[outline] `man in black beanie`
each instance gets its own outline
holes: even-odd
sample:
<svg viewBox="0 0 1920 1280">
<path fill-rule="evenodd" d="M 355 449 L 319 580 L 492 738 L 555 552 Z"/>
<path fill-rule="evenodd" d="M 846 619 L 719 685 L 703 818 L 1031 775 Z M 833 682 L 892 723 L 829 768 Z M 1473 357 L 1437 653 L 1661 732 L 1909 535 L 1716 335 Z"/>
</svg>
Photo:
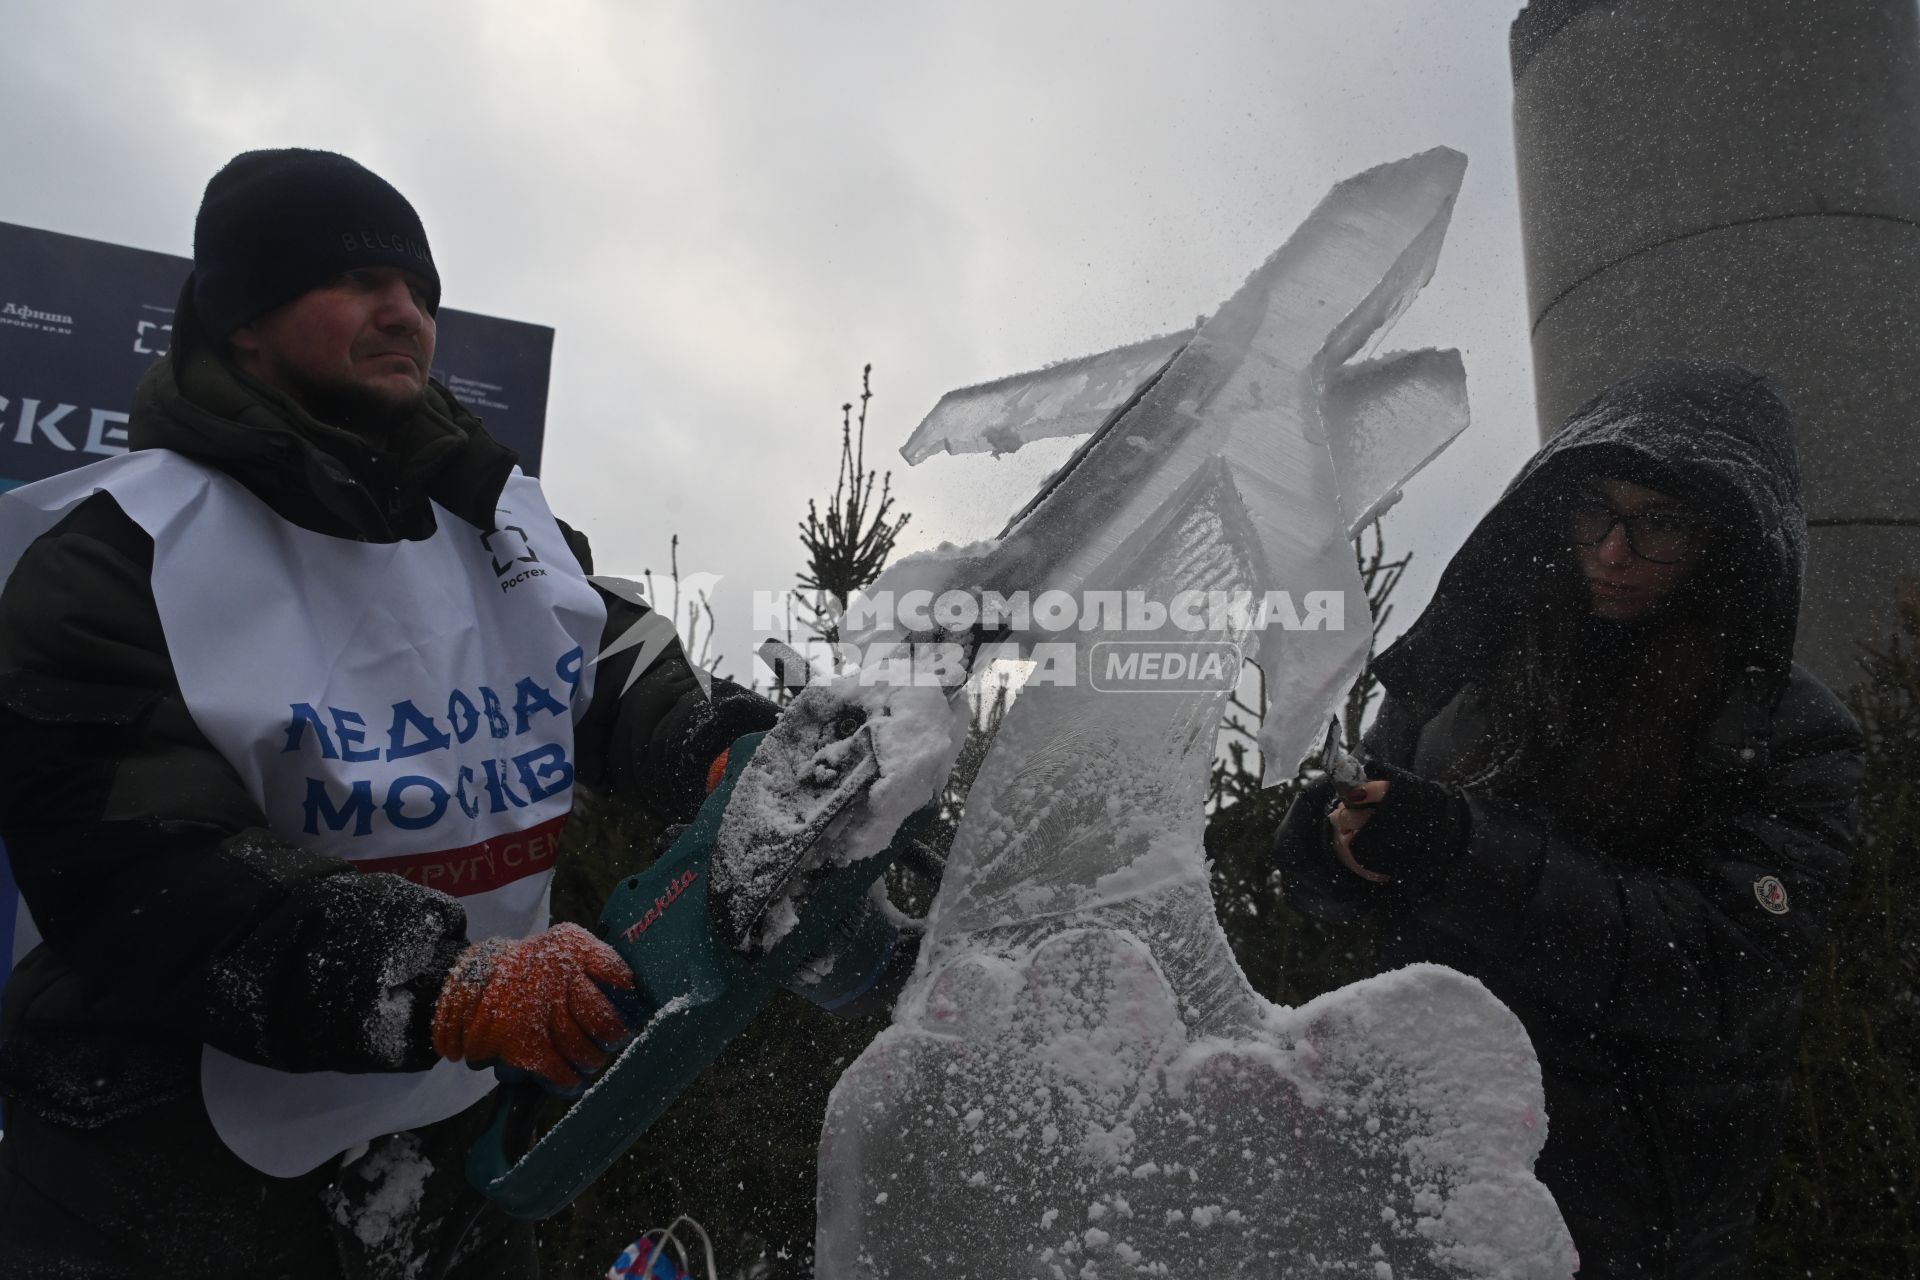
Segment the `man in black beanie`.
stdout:
<svg viewBox="0 0 1920 1280">
<path fill-rule="evenodd" d="M 0 1006 L 0 1086 L 8 1123 L 0 1151 L 0 1277 L 423 1277 L 447 1275 L 515 1279 L 538 1275 L 531 1228 L 487 1209 L 462 1176 L 465 1153 L 490 1113 L 494 1063 L 570 1091 L 600 1067 L 628 1032 L 607 993 L 632 981 L 613 951 L 576 926 L 546 927 L 548 880 L 576 781 L 617 791 L 670 822 L 690 819 L 729 744 L 777 718 L 772 704 L 718 678 L 707 693 L 676 644 L 635 676 L 636 646 L 596 662 L 646 611 L 594 586 L 586 541 L 552 517 L 537 484 L 431 376 L 440 280 L 420 217 L 393 187 L 344 155 L 290 148 L 239 155 L 208 183 L 170 351 L 136 392 L 126 455 L 9 492 L 0 549 L 0 785 L 0 830 L 39 944 L 15 968 Z"/>
<path fill-rule="evenodd" d="M 193 309 L 207 336 L 226 342 L 235 365 L 253 376 L 290 392 L 317 418 L 383 441 L 387 428 L 413 415 L 425 394 L 433 352 L 440 283 L 424 230 L 412 206 L 390 184 L 346 157 L 316 150 L 290 149 L 244 153 L 225 166 L 207 186 L 195 231 L 195 268 L 191 283 Z"/>
</svg>

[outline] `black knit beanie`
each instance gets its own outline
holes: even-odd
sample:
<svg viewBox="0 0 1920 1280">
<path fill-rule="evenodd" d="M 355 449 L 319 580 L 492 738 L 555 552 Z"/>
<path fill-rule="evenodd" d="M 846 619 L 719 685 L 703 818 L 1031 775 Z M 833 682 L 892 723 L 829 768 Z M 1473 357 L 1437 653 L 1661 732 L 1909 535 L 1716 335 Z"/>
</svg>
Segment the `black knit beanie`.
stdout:
<svg viewBox="0 0 1920 1280">
<path fill-rule="evenodd" d="M 218 338 L 347 271 L 365 267 L 401 267 L 429 282 L 429 311 L 438 310 L 440 283 L 423 227 L 414 209 L 393 186 L 350 158 L 332 152 L 291 148 L 244 152 L 227 163 L 208 183 L 195 225 L 192 294 L 204 330 Z"/>
</svg>

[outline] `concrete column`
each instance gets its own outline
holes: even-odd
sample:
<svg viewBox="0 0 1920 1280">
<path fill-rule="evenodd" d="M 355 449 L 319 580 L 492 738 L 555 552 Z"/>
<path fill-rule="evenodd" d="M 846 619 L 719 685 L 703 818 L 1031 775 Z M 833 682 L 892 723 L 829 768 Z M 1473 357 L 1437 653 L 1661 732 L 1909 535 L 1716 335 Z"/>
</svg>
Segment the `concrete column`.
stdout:
<svg viewBox="0 0 1920 1280">
<path fill-rule="evenodd" d="M 1594 391 L 1661 355 L 1731 358 L 1772 375 L 1793 409 L 1812 536 L 1796 656 L 1836 689 L 1858 680 L 1858 641 L 1890 630 L 1900 576 L 1920 574 L 1920 13 L 1914 0 L 1532 0 L 1512 24 L 1515 131 L 1538 405 L 1543 439 Z"/>
</svg>

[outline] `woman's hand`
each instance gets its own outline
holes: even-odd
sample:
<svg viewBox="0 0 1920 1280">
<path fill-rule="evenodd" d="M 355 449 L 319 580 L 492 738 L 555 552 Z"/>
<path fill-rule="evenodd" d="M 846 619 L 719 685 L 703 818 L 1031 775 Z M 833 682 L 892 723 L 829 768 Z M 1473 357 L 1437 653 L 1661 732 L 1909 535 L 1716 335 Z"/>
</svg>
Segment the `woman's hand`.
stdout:
<svg viewBox="0 0 1920 1280">
<path fill-rule="evenodd" d="M 1355 860 L 1351 848 L 1354 837 L 1372 817 L 1373 809 L 1384 800 L 1392 784 L 1386 781 L 1372 781 L 1349 791 L 1328 817 L 1333 847 L 1339 860 L 1348 870 L 1366 880 L 1376 883 L 1389 883 L 1393 877 L 1366 869 Z"/>
<path fill-rule="evenodd" d="M 1338 861 L 1350 872 L 1372 883 L 1399 882 L 1401 888 L 1417 888 L 1436 881 L 1466 850 L 1470 832 L 1470 815 L 1465 797 L 1458 787 L 1441 784 L 1378 760 L 1369 760 L 1365 766 L 1370 782 L 1348 789 L 1329 815 L 1333 848 Z"/>
</svg>

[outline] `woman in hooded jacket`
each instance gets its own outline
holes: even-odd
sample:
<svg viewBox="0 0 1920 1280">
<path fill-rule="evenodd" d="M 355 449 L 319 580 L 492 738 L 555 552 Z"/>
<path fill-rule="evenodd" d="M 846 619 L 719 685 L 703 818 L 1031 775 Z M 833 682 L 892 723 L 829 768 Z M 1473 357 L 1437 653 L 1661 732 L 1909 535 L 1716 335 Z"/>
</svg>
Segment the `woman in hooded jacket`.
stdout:
<svg viewBox="0 0 1920 1280">
<path fill-rule="evenodd" d="M 1340 795 L 1328 778 L 1304 789 L 1275 837 L 1285 896 L 1301 911 L 1327 920 L 1379 913 L 1381 969 L 1437 961 L 1479 978 L 1521 1018 L 1541 1061 L 1549 1131 L 1536 1171 L 1555 1196 L 1581 1255 L 1580 1278 L 1745 1276 L 1758 1206 L 1782 1142 L 1806 976 L 1830 912 L 1847 881 L 1863 758 L 1860 731 L 1839 699 L 1792 660 L 1806 530 L 1787 409 L 1763 378 L 1732 364 L 1667 360 L 1609 388 L 1583 407 L 1527 464 L 1449 564 L 1429 608 L 1373 666 L 1387 694 L 1364 743 L 1369 782 Z"/>
</svg>

